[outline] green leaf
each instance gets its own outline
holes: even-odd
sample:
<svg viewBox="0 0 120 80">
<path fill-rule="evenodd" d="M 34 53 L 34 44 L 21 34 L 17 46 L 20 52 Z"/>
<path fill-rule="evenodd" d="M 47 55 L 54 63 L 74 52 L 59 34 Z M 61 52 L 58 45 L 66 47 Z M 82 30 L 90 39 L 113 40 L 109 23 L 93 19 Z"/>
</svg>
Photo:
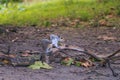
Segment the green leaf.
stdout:
<svg viewBox="0 0 120 80">
<path fill-rule="evenodd" d="M 41 69 L 42 68 L 47 69 L 51 69 L 53 68 L 46 63 L 44 61 L 43 63 L 40 61 L 36 61 L 34 64 L 29 66 L 29 68 L 34 69 Z"/>
<path fill-rule="evenodd" d="M 65 58 L 62 62 L 61 60 L 61 64 L 69 66 L 72 64 L 73 64 L 74 60 L 71 58 Z"/>
<path fill-rule="evenodd" d="M 79 61 L 75 61 L 74 65 L 80 67 L 81 66 L 81 62 Z"/>
</svg>

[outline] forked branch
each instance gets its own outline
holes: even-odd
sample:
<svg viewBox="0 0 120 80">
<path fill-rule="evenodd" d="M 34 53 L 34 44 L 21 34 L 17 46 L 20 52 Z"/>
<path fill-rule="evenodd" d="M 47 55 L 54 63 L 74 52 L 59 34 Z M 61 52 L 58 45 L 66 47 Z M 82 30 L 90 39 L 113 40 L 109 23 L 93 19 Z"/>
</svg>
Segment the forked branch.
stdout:
<svg viewBox="0 0 120 80">
<path fill-rule="evenodd" d="M 80 52 L 79 54 L 85 54 L 90 56 L 98 61 L 102 62 L 102 65 L 106 65 L 106 63 L 112 72 L 113 76 L 116 76 L 117 75 L 114 71 L 111 66 L 110 60 L 114 60 L 114 61 L 119 59 L 120 61 L 120 56 L 114 56 L 120 52 L 120 49 L 116 51 L 110 55 L 105 57 L 100 57 L 87 51 L 87 50 L 82 49 L 76 46 L 63 45 L 65 46 L 60 46 L 60 48 L 58 49 L 54 48 L 52 49 L 53 53 L 55 53 L 62 50 L 72 50 Z"/>
</svg>

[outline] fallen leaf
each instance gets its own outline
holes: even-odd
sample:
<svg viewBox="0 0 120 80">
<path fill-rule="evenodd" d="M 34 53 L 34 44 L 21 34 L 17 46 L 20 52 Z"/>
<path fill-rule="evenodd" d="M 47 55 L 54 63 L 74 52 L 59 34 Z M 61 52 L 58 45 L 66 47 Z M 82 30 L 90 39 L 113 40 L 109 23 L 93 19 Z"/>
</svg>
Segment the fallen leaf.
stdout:
<svg viewBox="0 0 120 80">
<path fill-rule="evenodd" d="M 113 18 L 115 16 L 112 14 L 110 14 L 105 17 L 106 19 Z"/>
<path fill-rule="evenodd" d="M 107 21 L 103 19 L 99 21 L 99 23 L 101 26 L 105 26 L 107 23 Z"/>
<path fill-rule="evenodd" d="M 74 60 L 71 58 L 68 57 L 66 58 L 65 59 L 61 61 L 61 64 L 69 66 L 72 64 L 73 64 Z"/>
<path fill-rule="evenodd" d="M 21 56 L 26 57 L 30 56 L 29 52 L 30 54 L 30 50 L 25 50 L 21 55 Z"/>
<path fill-rule="evenodd" d="M 1 52 L 0 51 L 0 56 L 7 56 Z"/>
<path fill-rule="evenodd" d="M 5 64 L 9 64 L 11 62 L 7 60 L 3 60 L 4 65 Z"/>
<path fill-rule="evenodd" d="M 81 66 L 86 67 L 86 68 L 89 67 L 93 66 L 93 63 L 90 61 L 84 61 L 86 62 L 81 62 Z"/>
<path fill-rule="evenodd" d="M 117 40 L 117 38 L 116 37 L 112 37 L 105 35 L 101 35 L 97 37 L 98 39 L 109 40 Z"/>
<path fill-rule="evenodd" d="M 20 54 L 22 55 L 20 56 L 27 57 L 31 55 L 27 53 L 23 53 L 24 54 Z"/>
<path fill-rule="evenodd" d="M 17 56 L 13 54 L 10 54 L 9 57 L 11 58 L 15 58 Z"/>
<path fill-rule="evenodd" d="M 74 65 L 80 67 L 81 66 L 81 62 L 80 61 L 76 61 L 75 60 Z"/>
<path fill-rule="evenodd" d="M 44 61 L 43 63 L 40 61 L 36 61 L 35 63 L 29 66 L 29 68 L 34 69 L 41 69 L 42 68 L 47 69 L 51 69 L 53 68 L 46 63 Z"/>
</svg>

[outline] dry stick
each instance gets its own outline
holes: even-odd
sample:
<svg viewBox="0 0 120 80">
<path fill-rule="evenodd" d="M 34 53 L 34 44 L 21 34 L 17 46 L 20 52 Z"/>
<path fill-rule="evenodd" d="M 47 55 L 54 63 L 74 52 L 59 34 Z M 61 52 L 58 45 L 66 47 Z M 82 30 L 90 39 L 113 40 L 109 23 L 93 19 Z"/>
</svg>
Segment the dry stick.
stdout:
<svg viewBox="0 0 120 80">
<path fill-rule="evenodd" d="M 120 52 L 120 49 L 116 51 L 112 54 L 107 57 L 108 58 L 110 58 L 114 56 Z"/>
<path fill-rule="evenodd" d="M 120 49 L 116 51 L 112 54 L 106 57 L 106 62 L 108 65 L 108 66 L 112 72 L 113 76 L 117 77 L 116 76 L 119 74 L 115 73 L 115 72 L 111 66 L 110 61 L 110 60 L 114 61 L 115 60 L 120 60 L 120 56 L 114 56 L 120 52 Z"/>
<path fill-rule="evenodd" d="M 11 47 L 9 42 L 8 48 L 6 53 L 9 55 L 11 50 Z"/>
<path fill-rule="evenodd" d="M 54 49 L 53 47 L 53 53 L 55 53 L 62 50 L 72 50 L 80 52 L 81 55 L 83 53 L 88 55 L 94 58 L 99 61 L 105 60 L 103 58 L 99 57 L 94 54 L 88 52 L 87 50 L 81 49 L 79 47 L 73 46 L 60 46 L 60 49 Z"/>
<path fill-rule="evenodd" d="M 107 61 L 108 66 L 112 72 L 113 76 L 117 77 L 116 76 L 119 74 L 115 73 L 115 72 L 111 66 L 109 59 Z"/>
<path fill-rule="evenodd" d="M 120 65 L 120 62 L 111 62 L 111 64 L 113 64 Z"/>
<path fill-rule="evenodd" d="M 109 56 L 104 58 L 100 57 L 97 56 L 97 55 L 90 53 L 86 50 L 80 49 L 78 47 L 74 46 L 61 46 L 60 49 L 53 49 L 53 53 L 63 50 L 68 50 L 66 49 L 71 50 L 77 51 L 83 53 L 84 53 L 90 56 L 99 61 L 103 61 L 102 65 L 103 64 L 104 65 L 108 64 L 108 66 L 112 72 L 113 76 L 117 76 L 117 73 L 115 73 L 110 64 L 110 58 L 117 54 L 119 51 L 120 53 L 120 50 L 118 50 L 114 53 L 110 55 Z"/>
<path fill-rule="evenodd" d="M 120 60 L 120 56 L 114 56 L 110 58 L 109 59 L 113 61 Z"/>
</svg>

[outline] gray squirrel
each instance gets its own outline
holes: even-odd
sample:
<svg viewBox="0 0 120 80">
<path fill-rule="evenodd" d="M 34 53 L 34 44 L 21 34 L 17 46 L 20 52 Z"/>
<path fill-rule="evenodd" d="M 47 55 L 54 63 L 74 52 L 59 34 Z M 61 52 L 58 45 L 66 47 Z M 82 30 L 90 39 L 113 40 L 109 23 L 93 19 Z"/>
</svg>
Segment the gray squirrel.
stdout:
<svg viewBox="0 0 120 80">
<path fill-rule="evenodd" d="M 59 36 L 55 35 L 56 34 L 51 34 L 50 37 L 50 39 L 42 39 L 41 42 L 42 48 L 44 51 L 45 55 L 45 59 L 47 63 L 50 63 L 49 58 L 49 57 L 52 52 L 52 48 L 59 48 L 59 42 L 64 42 L 64 39 Z"/>
</svg>

